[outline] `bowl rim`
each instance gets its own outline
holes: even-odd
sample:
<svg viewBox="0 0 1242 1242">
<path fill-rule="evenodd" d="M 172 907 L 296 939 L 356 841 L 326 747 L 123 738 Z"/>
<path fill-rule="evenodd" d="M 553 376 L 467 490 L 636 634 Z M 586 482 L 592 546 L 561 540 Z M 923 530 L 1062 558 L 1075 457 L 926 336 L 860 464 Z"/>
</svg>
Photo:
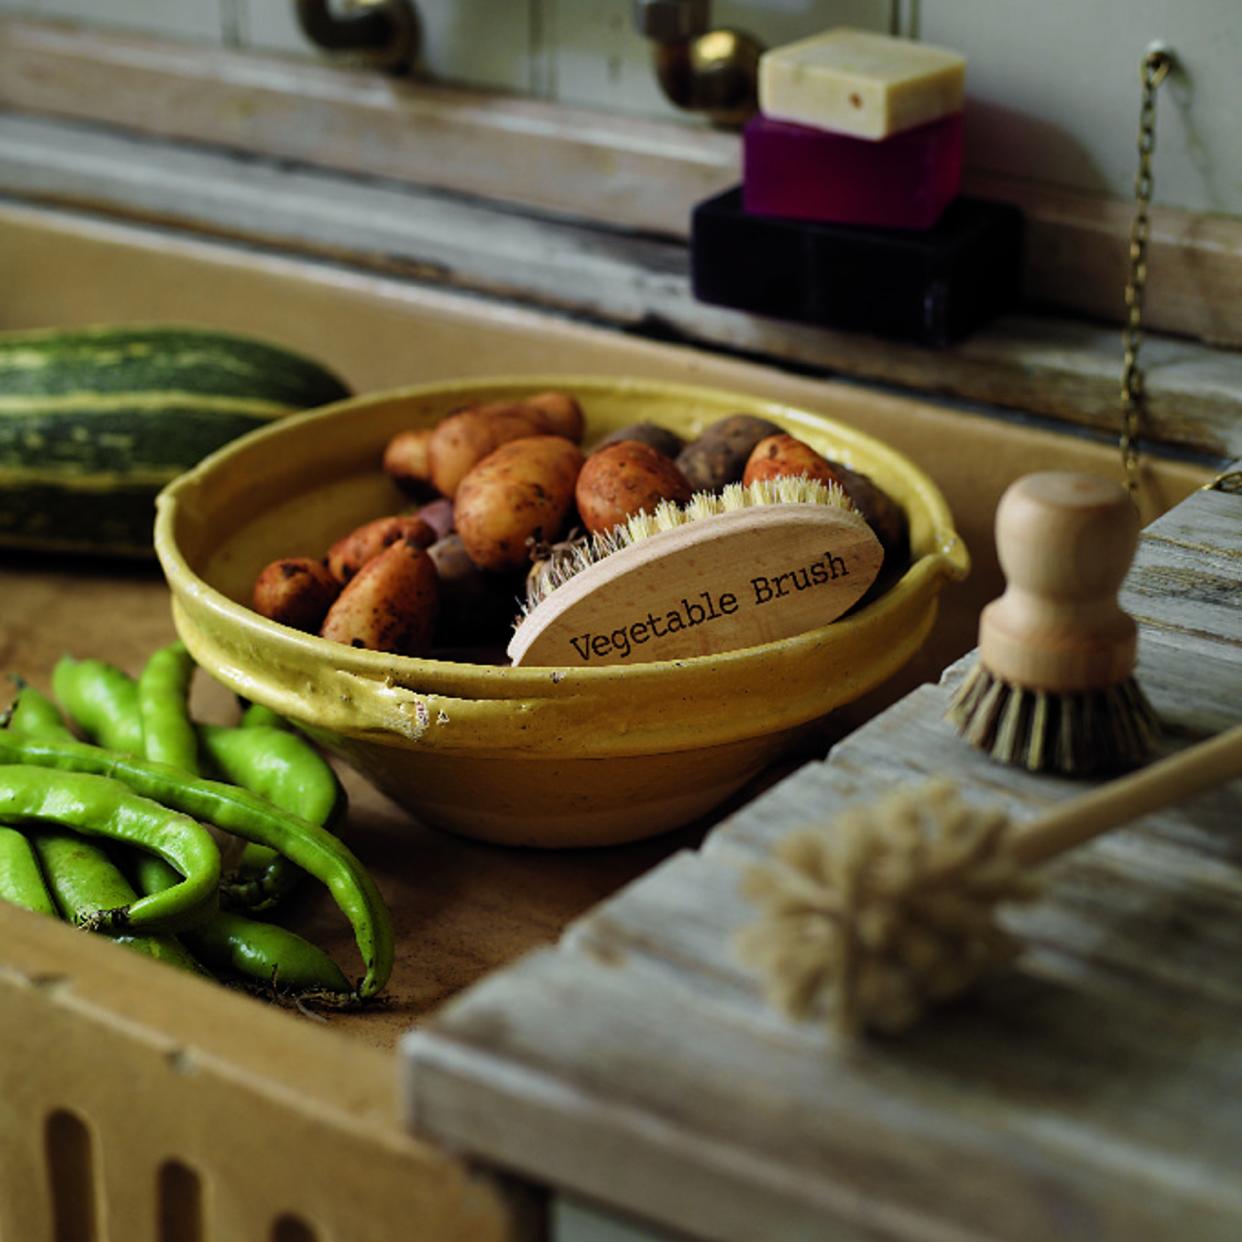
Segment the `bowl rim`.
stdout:
<svg viewBox="0 0 1242 1242">
<path fill-rule="evenodd" d="M 963 579 L 971 561 L 940 489 L 914 462 L 879 439 L 817 412 L 720 387 L 611 375 L 543 372 L 462 377 L 365 393 L 284 418 L 232 440 L 166 485 L 157 496 L 154 540 L 157 556 L 175 598 L 180 592 L 247 633 L 303 655 L 327 658 L 341 672 L 439 698 L 528 699 L 579 694 L 624 674 L 636 690 L 644 679 L 665 677 L 670 667 L 694 681 L 715 678 L 722 667 L 742 666 L 777 653 L 791 659 L 844 638 L 860 626 L 910 606 L 912 600 L 945 582 Z M 724 396 L 740 408 L 783 425 L 792 422 L 813 431 L 828 431 L 848 448 L 864 447 L 866 457 L 883 462 L 911 483 L 931 522 L 932 547 L 914 560 L 894 584 L 855 613 L 793 637 L 737 650 L 669 660 L 602 666 L 507 666 L 399 655 L 353 648 L 271 621 L 210 585 L 192 568 L 176 542 L 175 526 L 180 505 L 232 456 L 266 440 L 304 433 L 303 428 L 405 400 L 423 402 L 473 391 L 535 392 L 556 388 L 587 395 L 594 389 L 616 394 L 652 392 L 715 404 Z"/>
</svg>

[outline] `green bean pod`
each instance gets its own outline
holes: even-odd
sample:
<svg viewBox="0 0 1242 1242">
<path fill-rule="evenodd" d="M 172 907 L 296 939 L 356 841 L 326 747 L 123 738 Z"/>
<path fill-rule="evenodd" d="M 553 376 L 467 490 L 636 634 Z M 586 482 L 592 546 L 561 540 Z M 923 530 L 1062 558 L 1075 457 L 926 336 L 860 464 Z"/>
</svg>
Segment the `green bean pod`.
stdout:
<svg viewBox="0 0 1242 1242">
<path fill-rule="evenodd" d="M 243 710 L 240 722 L 240 727 L 247 728 L 259 726 L 277 728 L 290 731 L 292 727 L 286 719 L 271 709 L 259 703 L 250 702 L 246 704 Z"/>
<path fill-rule="evenodd" d="M 94 773 L 116 777 L 134 791 L 256 843 L 273 848 L 324 883 L 351 924 L 366 971 L 356 990 L 360 998 L 374 997 L 386 983 L 393 967 L 394 941 L 390 916 L 372 877 L 344 843 L 326 829 L 280 809 L 243 788 L 192 776 L 172 767 L 126 756 L 84 743 L 37 739 L 23 739 L 0 729 L 0 763 L 32 764 L 65 772 Z"/>
<path fill-rule="evenodd" d="M 54 667 L 52 681 L 53 693 L 69 717 L 92 740 L 109 749 L 136 755 L 144 754 L 141 713 L 139 708 L 137 683 L 119 668 L 98 659 L 77 660 L 64 655 Z"/>
<path fill-rule="evenodd" d="M 181 934 L 186 946 L 205 965 L 284 990 L 302 993 L 349 993 L 350 984 L 334 961 L 315 945 L 296 933 L 274 924 L 257 921 L 231 912 L 220 911 L 196 927 Z M 152 855 L 143 855 L 135 860 L 135 873 L 139 888 L 146 893 L 162 891 L 177 882 L 176 873 L 162 860 Z"/>
<path fill-rule="evenodd" d="M 131 790 L 125 783 L 105 775 L 74 771 L 53 773 L 48 766 L 32 764 L 0 768 L 0 822 L 11 824 L 57 824 L 83 834 L 111 839 L 159 854 L 185 878 L 166 892 L 98 907 L 78 919 L 89 930 L 120 931 L 127 929 L 174 930 L 197 921 L 216 908 L 220 868 L 219 850 L 209 832 L 199 823 Z M 8 744 L 36 748 L 46 746 L 68 748 L 86 744 L 34 739 L 23 741 L 7 733 L 0 734 Z"/>
<path fill-rule="evenodd" d="M 138 895 L 103 849 L 74 833 L 40 828 L 33 835 L 33 843 L 60 911 L 70 922 L 80 922 L 100 907 L 136 905 Z M 201 974 L 200 967 L 172 935 L 121 935 L 113 937 L 116 941 L 148 956 Z"/>
<path fill-rule="evenodd" d="M 50 893 L 34 850 L 26 836 L 14 828 L 0 825 L 0 900 L 39 913 L 57 916 L 57 909 Z"/>
<path fill-rule="evenodd" d="M 142 731 L 142 752 L 148 759 L 168 763 L 198 775 L 198 733 L 188 711 L 189 688 L 196 666 L 184 643 L 176 641 L 154 652 L 147 661 L 137 681 L 137 699 Z"/>
<path fill-rule="evenodd" d="M 226 780 L 270 801 L 282 809 L 325 827 L 343 815 L 346 803 L 345 793 L 329 763 L 299 734 L 284 728 L 254 724 L 237 728 L 203 725 L 198 730 L 203 749 Z M 299 880 L 301 872 L 286 858 L 269 848 L 251 843 L 246 846 L 234 870 L 225 877 L 221 893 L 226 904 L 255 912 L 275 905 Z"/>
<path fill-rule="evenodd" d="M 16 698 L 9 710 L 6 727 L 23 736 L 38 736 L 58 738 L 62 740 L 77 740 L 52 700 L 21 679 L 16 679 L 19 689 Z"/>
</svg>

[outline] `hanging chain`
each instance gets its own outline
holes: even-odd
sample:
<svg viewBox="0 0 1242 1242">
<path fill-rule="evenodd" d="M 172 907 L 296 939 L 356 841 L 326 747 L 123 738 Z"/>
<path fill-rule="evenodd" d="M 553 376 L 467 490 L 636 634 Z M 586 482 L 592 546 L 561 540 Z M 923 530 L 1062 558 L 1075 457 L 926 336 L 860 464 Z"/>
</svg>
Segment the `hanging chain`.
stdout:
<svg viewBox="0 0 1242 1242">
<path fill-rule="evenodd" d="M 1125 297 L 1127 311 L 1123 337 L 1124 356 L 1121 383 L 1121 420 L 1120 445 L 1127 489 L 1134 495 L 1138 487 L 1138 428 L 1144 400 L 1144 377 L 1138 360 L 1147 272 L 1147 248 L 1150 231 L 1149 210 L 1153 185 L 1151 166 L 1155 144 L 1156 92 L 1173 65 L 1172 52 L 1153 46 L 1144 56 L 1140 70 L 1142 93 L 1138 141 L 1139 164 L 1135 184 L 1135 213 L 1132 221 L 1129 246 L 1129 269 Z"/>
</svg>

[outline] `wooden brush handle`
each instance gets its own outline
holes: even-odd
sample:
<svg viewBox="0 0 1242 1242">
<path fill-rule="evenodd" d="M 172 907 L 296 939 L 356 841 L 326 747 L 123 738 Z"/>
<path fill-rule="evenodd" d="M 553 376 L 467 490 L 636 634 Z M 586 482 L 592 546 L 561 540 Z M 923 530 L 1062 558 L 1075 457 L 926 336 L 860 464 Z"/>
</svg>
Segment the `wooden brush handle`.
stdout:
<svg viewBox="0 0 1242 1242">
<path fill-rule="evenodd" d="M 1027 823 L 1010 837 L 1006 851 L 1023 864 L 1036 864 L 1076 846 L 1108 830 L 1242 776 L 1242 725 L 1238 725 L 1212 738 L 1118 780 L 1106 784 Z"/>
<path fill-rule="evenodd" d="M 980 625 L 980 660 L 997 679 L 1025 688 L 1060 694 L 1104 688 L 1128 679 L 1134 669 L 1137 629 L 1115 598 L 1135 552 L 1139 526 L 1138 514 L 1122 486 L 1094 475 L 1047 471 L 1022 477 L 1006 491 L 998 507 L 995 526 L 997 549 L 1007 585 L 1004 595 L 984 609 Z"/>
</svg>

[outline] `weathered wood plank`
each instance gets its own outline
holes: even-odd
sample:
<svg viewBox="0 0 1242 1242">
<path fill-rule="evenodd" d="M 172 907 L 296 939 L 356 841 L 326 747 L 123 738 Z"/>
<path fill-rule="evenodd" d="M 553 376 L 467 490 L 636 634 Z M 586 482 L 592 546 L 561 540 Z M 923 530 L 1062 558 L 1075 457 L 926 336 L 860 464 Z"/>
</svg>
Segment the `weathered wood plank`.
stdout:
<svg viewBox="0 0 1242 1242">
<path fill-rule="evenodd" d="M 390 177 L 684 238 L 693 204 L 739 180 L 739 146 L 735 135 L 710 129 L 697 117 L 649 121 L 522 98 L 447 90 L 323 64 L 88 29 L 78 30 L 12 17 L 0 20 L 0 104 L 21 111 L 78 118 L 360 173 Z M 1028 222 L 1024 287 L 1039 302 L 1119 323 L 1132 203 L 976 171 L 967 181 L 968 192 L 1018 203 Z M 1242 224 L 1235 220 L 1157 206 L 1152 212 L 1146 321 L 1150 328 L 1222 342 L 1242 343 L 1242 305 L 1236 295 L 1242 268 Z"/>
<path fill-rule="evenodd" d="M 789 1023 L 762 1002 L 758 981 L 733 956 L 731 938 L 756 915 L 738 888 L 741 871 L 788 831 L 911 780 L 950 774 L 966 795 L 1025 819 L 1086 784 L 998 766 L 957 739 L 941 719 L 949 686 L 923 687 L 733 816 L 698 851 L 682 852 L 573 924 L 560 946 L 476 987 L 407 1044 L 409 1105 L 415 1124 L 500 1162 L 528 1168 L 535 1147 L 553 1181 L 678 1227 L 719 1239 L 798 1237 L 839 1224 L 864 1236 L 893 1239 L 1226 1239 L 1242 1231 L 1241 1116 L 1229 1103 L 1242 1085 L 1242 834 L 1242 790 L 1233 783 L 1107 835 L 1049 864 L 1041 899 L 1001 915 L 1029 946 L 1017 965 L 907 1038 L 843 1050 L 821 1022 Z M 1144 627 L 1142 664 L 1158 709 L 1180 713 L 1165 747 L 1178 748 L 1242 715 L 1242 649 L 1213 635 L 1215 601 L 1182 591 L 1173 619 L 1205 630 L 1200 646 L 1189 649 L 1172 623 Z M 1229 498 L 1206 492 L 1144 537 L 1133 575 L 1162 573 L 1175 553 L 1189 569 L 1230 561 L 1242 541 Z M 580 1151 L 603 1143 L 605 1165 Z"/>
<path fill-rule="evenodd" d="M 635 955 L 609 963 L 560 952 L 529 959 L 509 975 L 490 979 L 453 1007 L 437 1037 L 413 1035 L 405 1049 L 414 1061 L 407 1081 L 409 1119 L 433 1134 L 470 1145 L 497 1162 L 562 1181 L 605 1202 L 624 1203 L 699 1236 L 730 1240 L 800 1238 L 839 1224 L 872 1238 L 950 1239 L 1229 1238 L 1242 1212 L 1242 1191 L 1232 1173 L 1242 1125 L 1232 1111 L 1212 1106 L 1242 1083 L 1234 1008 L 1206 1014 L 1144 1003 L 1132 990 L 1114 994 L 1028 976 L 982 992 L 970 1008 L 947 1015 L 918 1040 L 834 1057 L 832 1038 L 820 1027 L 748 1023 L 743 1011 L 717 996 L 695 996 L 681 977 Z M 1192 1080 L 1169 1070 L 1191 1045 L 1203 1071 Z M 1117 1121 L 1116 1131 L 1089 1124 L 1097 1111 Z M 498 1120 L 495 1095 L 503 1096 L 508 1117 Z"/>
<path fill-rule="evenodd" d="M 565 219 L 535 219 L 483 202 L 400 185 L 162 144 L 14 116 L 0 117 L 0 180 L 9 192 L 40 202 L 72 205 L 277 246 L 461 289 L 511 298 L 641 329 L 656 327 L 699 343 L 916 388 L 1029 411 L 1114 434 L 1118 425 L 1119 344 L 1116 331 L 1085 323 L 1021 315 L 1007 317 L 950 350 L 937 351 L 754 316 L 697 303 L 690 292 L 687 249 L 680 240 L 624 234 Z M 1221 456 L 1242 453 L 1242 354 L 1152 335 L 1144 344 L 1148 404 L 1144 436 Z"/>
</svg>

